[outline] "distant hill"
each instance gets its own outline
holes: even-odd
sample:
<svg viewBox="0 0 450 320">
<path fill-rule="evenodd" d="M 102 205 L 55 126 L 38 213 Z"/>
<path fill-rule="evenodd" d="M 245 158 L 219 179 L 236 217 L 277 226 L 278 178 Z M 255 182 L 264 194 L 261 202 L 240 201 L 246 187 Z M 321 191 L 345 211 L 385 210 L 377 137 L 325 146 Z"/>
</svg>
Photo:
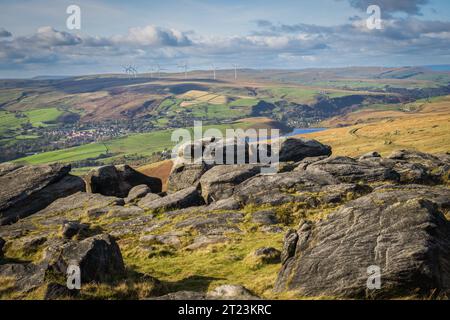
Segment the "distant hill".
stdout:
<svg viewBox="0 0 450 320">
<path fill-rule="evenodd" d="M 441 71 L 450 72 L 450 65 L 433 65 L 429 66 L 427 66 L 423 67 L 433 71 Z"/>
<path fill-rule="evenodd" d="M 72 76 L 55 76 L 47 75 L 43 75 L 41 76 L 37 76 L 32 78 L 32 80 L 58 80 L 70 78 Z"/>
</svg>

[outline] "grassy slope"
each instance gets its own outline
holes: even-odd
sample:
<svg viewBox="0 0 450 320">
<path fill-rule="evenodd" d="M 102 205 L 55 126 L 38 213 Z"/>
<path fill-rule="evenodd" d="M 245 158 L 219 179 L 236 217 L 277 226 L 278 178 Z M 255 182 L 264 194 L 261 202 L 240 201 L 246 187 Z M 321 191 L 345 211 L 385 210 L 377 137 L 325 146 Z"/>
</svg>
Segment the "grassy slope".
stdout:
<svg viewBox="0 0 450 320">
<path fill-rule="evenodd" d="M 8 112 L 4 111 L 0 111 L 0 133 L 1 137 L 4 137 L 7 133 L 8 131 L 13 130 L 19 128 L 21 124 L 26 122 L 27 118 L 19 118 L 13 113 Z"/>
<path fill-rule="evenodd" d="M 57 118 L 63 114 L 63 111 L 59 110 L 56 108 L 42 108 L 44 109 L 40 109 L 30 110 L 23 113 L 27 116 L 27 117 L 32 125 L 35 127 L 44 126 L 48 126 L 47 122 L 49 122 L 57 120 Z"/>
<path fill-rule="evenodd" d="M 48 123 L 55 121 L 64 112 L 56 108 L 43 108 L 41 109 L 34 109 L 23 112 L 13 113 L 14 112 L 2 111 L 0 109 L 0 136 L 3 137 L 9 134 L 12 136 L 18 134 L 13 131 L 20 128 L 21 125 L 30 122 L 32 126 L 37 127 L 43 127 L 48 126 Z"/>
<path fill-rule="evenodd" d="M 333 147 L 333 155 L 357 156 L 370 151 L 377 151 L 385 155 L 395 150 L 402 149 L 412 149 L 432 153 L 441 153 L 450 152 L 450 96 L 449 96 L 422 103 L 416 112 L 404 112 L 393 110 L 367 110 L 356 112 L 325 122 L 324 125 L 332 125 L 338 123 L 348 124 L 348 127 L 330 129 L 322 132 L 308 134 L 307 138 L 314 138 Z"/>
</svg>

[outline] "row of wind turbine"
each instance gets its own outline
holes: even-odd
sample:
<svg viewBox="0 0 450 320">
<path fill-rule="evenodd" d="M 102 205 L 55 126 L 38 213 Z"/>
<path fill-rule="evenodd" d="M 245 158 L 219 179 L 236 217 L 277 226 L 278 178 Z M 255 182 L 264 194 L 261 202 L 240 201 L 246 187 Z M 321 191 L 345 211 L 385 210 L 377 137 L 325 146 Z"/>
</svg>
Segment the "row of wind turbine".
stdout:
<svg viewBox="0 0 450 320">
<path fill-rule="evenodd" d="M 155 64 L 155 66 L 154 66 L 149 69 L 150 77 L 154 79 L 154 75 L 156 72 L 158 80 L 160 77 L 161 79 L 161 71 L 164 71 L 168 69 L 165 69 L 161 68 L 160 64 Z M 137 68 L 131 65 L 127 65 L 129 66 L 123 66 L 123 68 L 126 74 L 131 78 L 136 78 L 138 74 Z M 188 73 L 188 65 L 187 61 L 177 65 L 178 68 L 183 69 L 184 73 L 184 79 L 187 79 Z M 211 65 L 213 74 L 213 79 L 216 80 L 217 78 L 217 73 L 218 67 L 214 64 Z M 234 79 L 237 80 L 238 78 L 238 64 L 233 64 L 234 72 Z"/>
</svg>

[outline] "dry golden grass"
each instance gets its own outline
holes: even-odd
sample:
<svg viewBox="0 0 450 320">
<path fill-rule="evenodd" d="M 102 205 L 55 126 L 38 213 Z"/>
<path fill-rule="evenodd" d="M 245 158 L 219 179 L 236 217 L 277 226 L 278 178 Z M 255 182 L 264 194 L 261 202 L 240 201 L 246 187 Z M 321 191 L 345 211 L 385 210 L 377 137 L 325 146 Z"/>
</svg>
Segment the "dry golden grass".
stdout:
<svg viewBox="0 0 450 320">
<path fill-rule="evenodd" d="M 147 165 L 137 168 L 138 171 L 148 176 L 155 177 L 161 179 L 162 183 L 162 191 L 167 191 L 167 186 L 168 178 L 172 169 L 173 163 L 171 160 L 167 160 L 163 161 Z"/>
<path fill-rule="evenodd" d="M 194 90 L 192 90 L 187 92 L 180 96 L 181 99 L 188 99 L 188 101 L 184 101 L 181 105 L 182 107 L 186 107 L 202 103 L 208 103 L 217 105 L 226 104 L 228 101 L 227 96 L 212 94 L 206 91 Z"/>
<path fill-rule="evenodd" d="M 328 121 L 328 125 L 339 122 L 343 124 L 354 124 L 347 127 L 330 129 L 322 132 L 308 134 L 307 137 L 316 139 L 333 147 L 333 155 L 357 156 L 370 151 L 377 151 L 383 155 L 399 149 L 409 149 L 432 153 L 444 153 L 450 151 L 450 95 L 433 102 L 424 103 L 417 112 L 384 111 L 377 111 L 371 110 L 356 112 Z"/>
<path fill-rule="evenodd" d="M 181 95 L 181 98 L 187 98 L 196 99 L 209 94 L 207 91 L 195 90 L 191 90 Z"/>
<path fill-rule="evenodd" d="M 180 107 L 187 107 L 192 106 L 198 104 L 196 101 L 184 101 L 180 103 Z"/>
</svg>

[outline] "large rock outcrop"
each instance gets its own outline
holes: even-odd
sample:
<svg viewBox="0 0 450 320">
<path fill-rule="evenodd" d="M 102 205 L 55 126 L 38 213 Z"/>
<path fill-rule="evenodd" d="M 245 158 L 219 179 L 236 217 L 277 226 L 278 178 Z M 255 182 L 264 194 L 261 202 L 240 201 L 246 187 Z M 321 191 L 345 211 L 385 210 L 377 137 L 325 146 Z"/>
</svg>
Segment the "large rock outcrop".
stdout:
<svg viewBox="0 0 450 320">
<path fill-rule="evenodd" d="M 376 153 L 366 154 L 358 160 L 363 163 L 368 163 L 385 167 L 396 171 L 399 175 L 399 181 L 405 184 L 410 183 L 427 184 L 431 185 L 436 184 L 448 183 L 450 171 L 450 161 L 447 155 L 438 156 L 410 150 L 399 150 L 391 153 L 388 157 L 384 158 Z"/>
<path fill-rule="evenodd" d="M 261 171 L 261 166 L 248 164 L 249 165 L 224 165 L 216 166 L 208 171 L 201 177 L 200 182 L 203 197 L 207 203 L 228 198 L 233 195 L 234 188 L 246 180 L 260 173 Z"/>
<path fill-rule="evenodd" d="M 168 192 L 176 192 L 196 185 L 199 181 L 203 174 L 209 170 L 214 165 L 209 165 L 202 161 L 201 163 L 185 164 L 180 164 L 173 168 L 171 173 L 168 179 Z"/>
<path fill-rule="evenodd" d="M 74 241 L 62 242 L 54 240 L 52 244 L 44 250 L 43 259 L 37 263 L 9 263 L 0 265 L 0 276 L 6 278 L 13 279 L 13 287 L 16 292 L 30 292 L 45 285 L 63 287 L 60 283 L 65 283 L 69 265 L 80 267 L 81 284 L 85 284 L 91 282 L 110 282 L 125 276 L 125 268 L 120 250 L 114 238 L 106 234 L 100 234 L 80 241 Z M 68 290 L 64 290 L 60 293 L 63 297 L 69 294 Z"/>
<path fill-rule="evenodd" d="M 138 202 L 138 206 L 146 210 L 166 210 L 181 209 L 201 205 L 205 204 L 199 192 L 197 187 L 194 186 L 168 195 L 164 197 L 160 197 L 153 199 L 147 199 L 149 195 Z"/>
<path fill-rule="evenodd" d="M 318 141 L 314 140 L 299 138 L 290 137 L 280 139 L 279 154 L 279 161 L 282 162 L 294 161 L 295 162 L 300 161 L 307 157 L 330 156 L 332 152 L 331 147 L 324 145 Z"/>
<path fill-rule="evenodd" d="M 87 185 L 87 192 L 98 193 L 107 196 L 114 196 L 124 198 L 128 196 L 130 190 L 134 187 L 140 185 L 147 185 L 153 193 L 159 193 L 162 189 L 162 183 L 160 179 L 147 176 L 133 169 L 127 165 L 116 166 L 108 165 L 92 170 L 85 178 Z"/>
<path fill-rule="evenodd" d="M 308 166 L 306 170 L 312 172 L 326 172 L 342 183 L 373 182 L 379 182 L 388 181 L 397 182 L 400 178 L 398 173 L 394 170 L 375 163 L 358 161 L 352 158 L 339 156 L 341 157 L 332 157 L 312 163 Z"/>
<path fill-rule="evenodd" d="M 59 198 L 65 197 L 77 192 L 85 190 L 85 183 L 81 178 L 70 175 L 69 173 L 71 169 L 70 165 L 63 165 L 59 164 L 32 166 L 23 166 L 8 164 L 0 164 L 0 225 L 14 223 L 19 219 L 30 215 L 44 208 Z"/>
<path fill-rule="evenodd" d="M 250 158 L 250 150 L 248 142 L 244 139 L 238 138 L 221 139 L 212 137 L 208 137 L 196 141 L 187 143 L 181 146 L 178 151 L 177 157 L 174 162 L 174 166 L 176 167 L 181 164 L 187 164 L 200 163 L 205 160 L 209 164 L 241 164 L 248 163 Z"/>
<path fill-rule="evenodd" d="M 48 269 L 60 274 L 66 274 L 69 265 L 74 265 L 80 268 L 81 279 L 82 283 L 88 283 L 93 281 L 100 282 L 107 282 L 122 277 L 125 273 L 125 268 L 120 249 L 113 237 L 107 234 L 101 234 L 79 241 L 71 241 L 61 246 L 59 245 L 48 247 L 44 254 L 44 260 L 48 265 Z"/>
<path fill-rule="evenodd" d="M 341 183 L 331 175 L 325 172 L 299 171 L 295 171 L 271 175 L 258 175 L 247 180 L 234 188 L 234 196 L 240 203 L 261 205 L 266 204 L 276 205 L 293 202 L 300 202 L 308 204 L 310 206 L 315 206 L 321 203 L 334 203 L 346 200 L 347 196 L 351 195 L 355 197 L 366 194 L 371 191 L 371 188 L 363 184 L 347 183 Z"/>
<path fill-rule="evenodd" d="M 275 291 L 294 291 L 303 296 L 328 296 L 348 298 L 382 298 L 397 297 L 421 293 L 428 296 L 434 291 L 447 292 L 450 288 L 450 224 L 442 212 L 450 207 L 450 192 L 447 188 L 416 186 L 385 187 L 380 188 L 368 195 L 350 202 L 329 216 L 326 220 L 318 222 L 302 221 L 298 230 L 289 232 L 286 237 L 282 257 L 283 265 L 275 285 Z M 381 269 L 381 288 L 377 290 L 369 290 L 367 286 L 368 270 L 372 265 Z"/>
</svg>

